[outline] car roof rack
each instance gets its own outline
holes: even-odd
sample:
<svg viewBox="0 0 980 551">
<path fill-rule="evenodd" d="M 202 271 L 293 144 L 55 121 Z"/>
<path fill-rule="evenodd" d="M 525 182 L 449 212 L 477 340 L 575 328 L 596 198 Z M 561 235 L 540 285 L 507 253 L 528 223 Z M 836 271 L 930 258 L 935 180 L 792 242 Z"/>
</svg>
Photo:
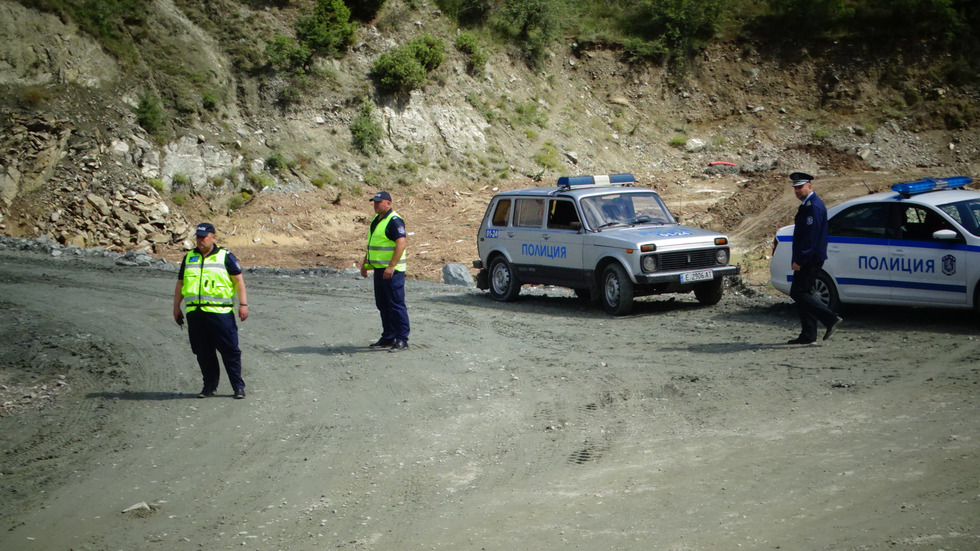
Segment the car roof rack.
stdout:
<svg viewBox="0 0 980 551">
<path fill-rule="evenodd" d="M 945 189 L 953 189 L 960 188 L 972 182 L 972 178 L 964 176 L 957 176 L 946 178 L 926 178 L 917 181 L 897 183 L 891 186 L 891 190 L 896 192 L 903 198 L 908 198 L 915 194 L 923 193 Z"/>
<path fill-rule="evenodd" d="M 566 190 L 596 186 L 628 186 L 635 183 L 634 175 L 626 172 L 621 174 L 617 174 L 586 176 L 563 176 L 558 179 L 557 184 L 559 190 Z"/>
</svg>

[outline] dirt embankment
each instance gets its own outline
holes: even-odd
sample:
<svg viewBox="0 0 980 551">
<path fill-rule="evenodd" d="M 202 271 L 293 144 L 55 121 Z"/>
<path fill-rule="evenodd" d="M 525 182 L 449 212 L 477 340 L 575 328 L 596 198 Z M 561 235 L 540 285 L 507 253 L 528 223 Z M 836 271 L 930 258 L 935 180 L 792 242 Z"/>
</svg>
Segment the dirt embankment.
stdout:
<svg viewBox="0 0 980 551">
<path fill-rule="evenodd" d="M 612 319 L 559 290 L 528 289 L 517 303 L 499 304 L 476 291 L 413 280 L 407 285 L 412 328 L 410 351 L 396 354 L 366 348 L 380 330 L 369 281 L 354 277 L 247 273 L 251 316 L 241 327 L 248 398 L 233 401 L 225 378 L 216 399 L 196 399 L 201 380 L 184 334 L 169 316 L 174 273 L 0 251 L 0 388 L 22 396 L 57 387 L 52 396 L 4 410 L 0 420 L 0 527 L 2 549 L 397 549 L 652 549 L 975 550 L 980 544 L 977 521 L 980 472 L 980 346 L 974 312 L 866 308 L 846 312 L 844 329 L 820 346 L 790 347 L 781 344 L 799 329 L 787 300 L 749 291 L 730 292 L 717 307 L 700 307 L 692 297 L 653 297 L 640 302 L 633 315 Z"/>
</svg>

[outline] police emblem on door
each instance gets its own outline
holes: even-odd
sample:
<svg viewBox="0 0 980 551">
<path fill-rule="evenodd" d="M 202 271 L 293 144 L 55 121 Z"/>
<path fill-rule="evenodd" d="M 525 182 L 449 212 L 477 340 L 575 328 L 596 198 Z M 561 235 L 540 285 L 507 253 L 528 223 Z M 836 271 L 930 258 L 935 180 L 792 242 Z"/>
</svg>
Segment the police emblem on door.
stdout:
<svg viewBox="0 0 980 551">
<path fill-rule="evenodd" d="M 950 276 L 956 273 L 956 257 L 950 254 L 944 256 L 941 261 L 942 263 L 942 270 L 945 275 Z"/>
</svg>

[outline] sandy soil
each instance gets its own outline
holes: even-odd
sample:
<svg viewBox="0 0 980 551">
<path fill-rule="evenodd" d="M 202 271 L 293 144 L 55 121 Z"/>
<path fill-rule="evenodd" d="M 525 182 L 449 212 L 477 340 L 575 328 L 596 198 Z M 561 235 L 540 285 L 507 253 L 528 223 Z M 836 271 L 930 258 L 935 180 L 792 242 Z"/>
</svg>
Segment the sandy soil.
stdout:
<svg viewBox="0 0 980 551">
<path fill-rule="evenodd" d="M 251 318 L 241 325 L 248 398 L 233 401 L 225 378 L 217 398 L 197 400 L 201 379 L 186 339 L 170 317 L 174 273 L 0 251 L 0 379 L 5 398 L 0 421 L 0 550 L 415 549 L 856 550 L 974 550 L 980 547 L 980 344 L 975 313 L 881 308 L 849 310 L 841 333 L 819 346 L 791 347 L 780 344 L 796 334 L 798 322 L 788 300 L 747 289 L 731 290 L 717 307 L 702 308 L 690 296 L 648 298 L 628 317 L 610 318 L 559 289 L 529 289 L 516 304 L 497 304 L 480 292 L 415 280 L 408 283 L 412 350 L 397 355 L 365 348 L 380 333 L 369 282 L 352 275 L 306 276 L 247 273 Z"/>
</svg>

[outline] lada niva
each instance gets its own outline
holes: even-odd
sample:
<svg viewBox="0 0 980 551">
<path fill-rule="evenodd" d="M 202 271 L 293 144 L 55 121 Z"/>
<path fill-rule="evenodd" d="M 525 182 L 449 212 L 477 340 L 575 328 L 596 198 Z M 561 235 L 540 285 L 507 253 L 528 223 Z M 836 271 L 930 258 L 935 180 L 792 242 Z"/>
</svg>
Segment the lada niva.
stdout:
<svg viewBox="0 0 980 551">
<path fill-rule="evenodd" d="M 555 187 L 542 187 L 502 192 L 491 199 L 478 234 L 477 286 L 499 301 L 515 301 L 523 284 L 543 284 L 572 288 L 578 296 L 600 303 L 609 314 L 622 315 L 630 312 L 635 297 L 655 294 L 692 292 L 702 305 L 718 304 L 723 295 L 723 277 L 739 273 L 739 266 L 730 265 L 729 241 L 726 236 L 712 231 L 679 225 L 655 191 L 637 186 L 632 173 L 595 176 L 560 177 Z"/>
</svg>

